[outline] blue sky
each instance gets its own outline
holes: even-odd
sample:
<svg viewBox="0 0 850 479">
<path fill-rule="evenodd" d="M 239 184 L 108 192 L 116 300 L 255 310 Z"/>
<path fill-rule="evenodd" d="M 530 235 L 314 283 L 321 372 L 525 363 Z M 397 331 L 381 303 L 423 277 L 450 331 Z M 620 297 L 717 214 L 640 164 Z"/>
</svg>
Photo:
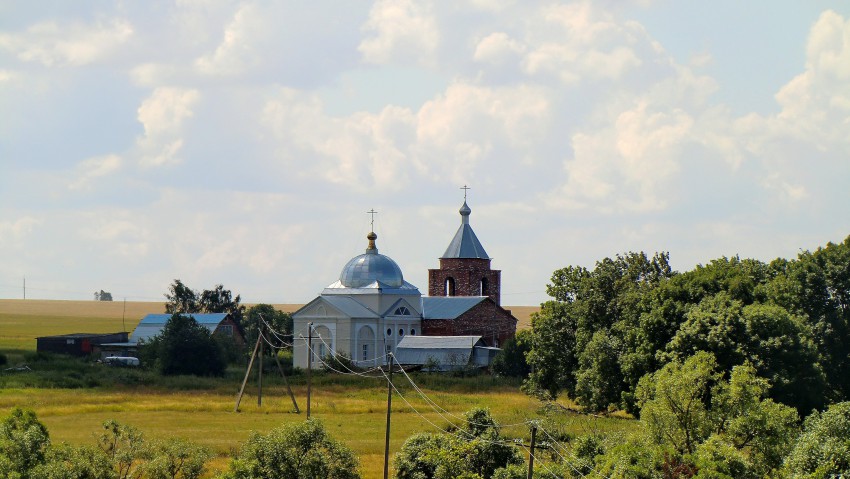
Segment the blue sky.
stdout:
<svg viewBox="0 0 850 479">
<path fill-rule="evenodd" d="M 568 265 L 592 266 L 597 259 L 629 251 L 669 251 L 675 269 L 687 270 L 721 256 L 741 255 L 767 261 L 844 239 L 850 232 L 850 4 L 843 2 L 675 2 L 671 0 L 544 2 L 504 0 L 301 2 L 180 0 L 171 2 L 0 2 L 0 298 L 20 298 L 25 275 L 29 298 L 88 299 L 100 288 L 131 300 L 159 300 L 175 277 L 199 291 L 221 283 L 250 302 L 306 302 L 337 278 L 344 263 L 365 248 L 370 209 L 375 207 L 379 249 L 400 264 L 406 279 L 426 292 L 427 268 L 434 268 L 458 226 L 463 184 L 470 185 L 471 223 L 503 277 L 503 304 L 538 304 L 553 270 Z"/>
</svg>

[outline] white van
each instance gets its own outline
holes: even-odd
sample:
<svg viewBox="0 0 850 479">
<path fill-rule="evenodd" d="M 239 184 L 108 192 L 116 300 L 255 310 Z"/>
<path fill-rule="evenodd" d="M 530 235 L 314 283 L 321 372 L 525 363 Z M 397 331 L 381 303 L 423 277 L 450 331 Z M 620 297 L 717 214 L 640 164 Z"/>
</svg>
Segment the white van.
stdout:
<svg viewBox="0 0 850 479">
<path fill-rule="evenodd" d="M 102 361 L 106 364 L 120 366 L 139 367 L 140 363 L 139 359 L 135 357 L 108 356 Z"/>
</svg>

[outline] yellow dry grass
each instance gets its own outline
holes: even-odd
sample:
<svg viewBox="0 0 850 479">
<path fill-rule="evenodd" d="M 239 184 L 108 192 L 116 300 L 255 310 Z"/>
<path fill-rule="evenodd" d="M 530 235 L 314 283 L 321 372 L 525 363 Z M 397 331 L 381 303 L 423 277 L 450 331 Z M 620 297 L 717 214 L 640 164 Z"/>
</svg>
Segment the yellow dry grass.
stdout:
<svg viewBox="0 0 850 479">
<path fill-rule="evenodd" d="M 301 414 L 293 414 L 291 404 L 282 387 L 266 388 L 263 407 L 258 407 L 254 392 L 244 398 L 239 413 L 233 412 L 235 395 L 212 392 L 167 392 L 144 390 L 106 391 L 102 390 L 32 389 L 0 390 L 0 415 L 5 416 L 13 406 L 23 406 L 33 409 L 48 428 L 53 441 L 77 444 L 93 443 L 95 435 L 104 421 L 111 419 L 137 427 L 149 438 L 181 437 L 204 445 L 212 449 L 220 458 L 209 465 L 216 470 L 226 467 L 227 459 L 253 431 L 264 432 L 281 425 L 304 420 L 306 388 L 302 386 L 294 390 L 302 410 Z M 321 419 L 332 436 L 344 442 L 356 452 L 360 458 L 363 477 L 379 477 L 382 470 L 386 409 L 386 385 L 376 380 L 373 388 L 357 389 L 328 387 L 314 389 L 312 412 L 314 417 Z M 452 414 L 458 415 L 475 406 L 489 407 L 500 422 L 515 423 L 534 416 L 539 403 L 516 390 L 498 389 L 490 392 L 475 394 L 451 393 L 427 390 L 426 394 Z M 391 449 L 394 454 L 408 436 L 421 431 L 437 431 L 434 425 L 445 428 L 451 424 L 433 410 L 409 388 L 402 391 L 410 406 L 397 396 L 393 398 Z M 525 427 L 511 427 L 503 432 L 515 437 L 528 435 Z"/>
</svg>

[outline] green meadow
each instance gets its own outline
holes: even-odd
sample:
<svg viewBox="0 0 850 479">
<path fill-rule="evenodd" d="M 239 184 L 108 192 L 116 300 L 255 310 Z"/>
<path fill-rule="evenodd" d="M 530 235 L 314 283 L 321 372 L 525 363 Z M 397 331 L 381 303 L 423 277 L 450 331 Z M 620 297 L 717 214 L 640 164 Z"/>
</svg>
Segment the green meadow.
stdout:
<svg viewBox="0 0 850 479">
<path fill-rule="evenodd" d="M 34 353 L 36 336 L 82 332 L 110 332 L 122 330 L 122 312 L 127 329 L 132 330 L 144 314 L 161 311 L 161 303 L 128 303 L 125 311 L 120 301 L 105 306 L 97 302 L 0 300 L 0 350 L 9 357 L 8 368 L 28 361 L 33 372 L 2 371 L 0 378 L 0 416 L 17 406 L 33 409 L 47 426 L 54 442 L 92 443 L 103 421 L 111 419 L 137 427 L 149 438 L 181 437 L 209 447 L 217 456 L 209 465 L 211 472 L 225 468 L 230 457 L 253 430 L 263 432 L 286 423 L 305 419 L 306 381 L 304 374 L 289 378 L 302 413 L 296 414 L 281 380 L 269 370 L 264 379 L 262 406 L 258 406 L 256 378 L 250 380 L 238 413 L 234 411 L 236 394 L 245 370 L 230 368 L 224 378 L 160 378 L 148 371 L 111 368 L 98 364 L 66 359 L 40 360 Z M 487 407 L 502 424 L 513 424 L 537 417 L 564 438 L 596 431 L 628 431 L 636 427 L 636 421 L 572 414 L 559 407 L 548 407 L 519 391 L 519 382 L 483 376 L 459 378 L 417 373 L 413 377 L 426 396 L 448 412 L 437 412 L 412 388 L 402 374 L 393 377 L 400 393 L 392 396 L 391 453 L 397 451 L 407 437 L 416 432 L 442 430 L 460 422 L 457 416 L 473 407 Z M 387 383 L 385 379 L 318 374 L 313 383 L 311 414 L 323 421 L 333 436 L 349 445 L 359 455 L 363 478 L 381 477 L 386 417 Z M 529 439 L 525 425 L 504 427 L 506 437 Z M 276 305 L 292 311 L 292 305 Z"/>
</svg>

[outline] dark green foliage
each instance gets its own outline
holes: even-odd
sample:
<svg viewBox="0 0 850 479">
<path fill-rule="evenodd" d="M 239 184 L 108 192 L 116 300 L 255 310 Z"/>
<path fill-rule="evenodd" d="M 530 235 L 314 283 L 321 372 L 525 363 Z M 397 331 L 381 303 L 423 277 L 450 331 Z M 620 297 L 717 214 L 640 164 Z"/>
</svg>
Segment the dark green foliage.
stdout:
<svg viewBox="0 0 850 479">
<path fill-rule="evenodd" d="M 172 314 L 180 313 L 187 314 L 200 312 L 198 301 L 198 293 L 182 283 L 180 279 L 175 279 L 173 284 L 169 285 L 169 292 L 165 294 L 166 300 L 165 308 L 167 313 Z"/>
<path fill-rule="evenodd" d="M 201 293 L 198 305 L 202 313 L 228 313 L 237 325 L 241 324 L 245 311 L 245 307 L 240 304 L 241 298 L 239 294 L 234 298 L 230 290 L 225 290 L 220 283 L 212 290 L 205 290 Z"/>
<path fill-rule="evenodd" d="M 601 411 L 617 406 L 637 415 L 636 390 L 640 378 L 674 360 L 682 360 L 699 351 L 712 352 L 725 378 L 734 366 L 749 362 L 759 375 L 770 380 L 769 396 L 804 412 L 850 396 L 850 308 L 850 236 L 843 242 L 800 254 L 796 260 L 776 260 L 768 264 L 752 259 L 721 258 L 682 274 L 674 274 L 669 267 L 666 254 L 657 254 L 651 259 L 641 252 L 600 260 L 592 270 L 572 266 L 555 271 L 546 290 L 553 299 L 541 305 L 541 311 L 532 318 L 533 333 L 527 358 L 532 369 L 524 389 L 543 398 L 554 398 L 565 392 L 588 410 Z"/>
<path fill-rule="evenodd" d="M 186 374 L 202 376 L 219 376 L 223 374 L 226 366 L 225 358 L 217 342 L 212 337 L 208 329 L 198 324 L 192 317 L 179 314 L 174 314 L 166 323 L 161 333 L 151 341 L 140 348 L 142 360 L 150 361 L 150 358 L 155 358 L 155 367 L 162 375 L 177 375 Z"/>
<path fill-rule="evenodd" d="M 357 468 L 357 458 L 350 449 L 328 436 L 320 420 L 310 419 L 303 423 L 290 425 L 275 429 L 266 434 L 253 433 L 239 452 L 239 456 L 230 463 L 229 470 L 221 477 L 228 479 L 351 479 L 360 477 Z"/>
<path fill-rule="evenodd" d="M 843 402 L 830 406 L 824 413 L 814 412 L 805 420 L 803 433 L 798 440 L 785 462 L 785 469 L 792 477 L 811 479 L 826 479 L 843 474 L 846 478 L 850 473 L 850 402 Z"/>
<path fill-rule="evenodd" d="M 526 355 L 531 347 L 531 342 L 532 332 L 529 330 L 521 330 L 516 333 L 515 337 L 506 341 L 501 350 L 494 359 L 491 368 L 494 373 L 501 376 L 523 378 L 527 377 L 531 370 L 526 359 Z"/>
<path fill-rule="evenodd" d="M 606 408 L 611 402 L 619 402 L 621 387 L 616 386 L 625 379 L 619 358 L 624 355 L 623 347 L 627 343 L 615 342 L 603 336 L 594 341 L 593 353 L 582 354 L 598 332 L 609 332 L 627 341 L 625 334 L 634 329 L 644 308 L 641 300 L 660 284 L 673 276 L 667 253 L 656 253 L 651 259 L 644 253 L 633 253 L 600 260 L 592 271 L 579 267 L 568 267 L 554 272 L 551 284 L 547 285 L 547 293 L 554 299 L 541 305 L 541 311 L 533 316 L 532 323 L 534 333 L 528 358 L 532 371 L 525 389 L 540 396 L 556 397 L 563 391 L 574 397 L 587 408 Z M 598 393 L 590 391 L 600 379 L 600 374 L 605 374 L 605 390 Z M 585 368 L 593 370 L 584 375 L 581 392 L 577 391 L 579 371 Z M 643 375 L 645 367 L 629 367 L 633 374 Z M 597 352 L 605 357 L 592 357 Z"/>
<path fill-rule="evenodd" d="M 200 294 L 196 291 L 183 284 L 181 280 L 177 279 L 169 286 L 169 292 L 165 294 L 166 300 L 166 313 L 172 314 L 179 313 L 183 314 L 200 313 L 228 313 L 238 326 L 241 322 L 246 308 L 240 304 L 241 297 L 237 295 L 234 299 L 230 290 L 225 290 L 221 284 L 215 286 L 214 290 L 205 290 Z"/>
<path fill-rule="evenodd" d="M 271 304 L 257 304 L 248 309 L 242 322 L 243 330 L 245 334 L 247 344 L 254 345 L 257 339 L 258 330 L 265 323 L 274 331 L 266 333 L 267 339 L 278 347 L 283 346 L 283 342 L 292 343 L 293 320 L 291 314 L 275 309 Z"/>
<path fill-rule="evenodd" d="M 396 473 L 395 477 L 399 479 L 448 479 L 464 477 L 468 478 L 488 479 L 494 477 L 512 477 L 505 472 L 498 472 L 506 467 L 523 463 L 522 456 L 501 437 L 498 425 L 486 409 L 476 408 L 464 414 L 465 422 L 456 434 L 443 434 L 421 433 L 413 435 L 406 440 L 400 452 L 396 454 L 394 462 Z"/>
</svg>

